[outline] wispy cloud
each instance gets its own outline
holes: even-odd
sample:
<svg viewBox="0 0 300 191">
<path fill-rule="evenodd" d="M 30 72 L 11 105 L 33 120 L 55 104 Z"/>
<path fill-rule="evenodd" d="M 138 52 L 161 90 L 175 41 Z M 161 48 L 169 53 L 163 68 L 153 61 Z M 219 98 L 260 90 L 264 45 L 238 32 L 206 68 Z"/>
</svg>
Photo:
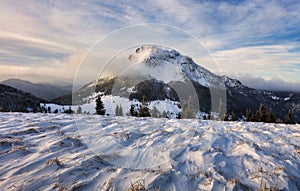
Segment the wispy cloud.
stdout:
<svg viewBox="0 0 300 191">
<path fill-rule="evenodd" d="M 220 67 L 222 72 L 226 74 L 233 75 L 247 74 L 251 74 L 256 77 L 263 77 L 269 80 L 274 77 L 279 77 L 286 80 L 291 81 L 300 81 L 299 72 L 300 74 L 300 69 L 295 67 L 295 65 L 299 64 L 299 52 L 290 52 L 289 50 L 293 49 L 300 46 L 290 45 L 270 45 L 266 46 L 258 46 L 246 47 L 228 50 L 217 51 L 213 54 Z"/>
<path fill-rule="evenodd" d="M 98 40 L 113 31 L 129 25 L 144 23 L 154 23 L 174 25 L 195 35 L 214 55 L 223 73 L 231 75 L 243 75 L 248 73 L 256 77 L 260 77 L 267 80 L 277 77 L 289 81 L 299 82 L 299 71 L 300 35 L 300 4 L 298 0 L 278 1 L 257 0 L 231 1 L 203 1 L 189 0 L 185 1 L 173 0 L 149 0 L 139 3 L 130 0 L 120 1 L 79 1 L 53 0 L 45 1 L 30 0 L 26 1 L 5 1 L 1 3 L 0 12 L 0 68 L 0 78 L 10 73 L 17 73 L 23 76 L 33 76 L 40 72 L 44 72 L 53 77 L 72 79 L 76 68 L 85 52 Z"/>
</svg>

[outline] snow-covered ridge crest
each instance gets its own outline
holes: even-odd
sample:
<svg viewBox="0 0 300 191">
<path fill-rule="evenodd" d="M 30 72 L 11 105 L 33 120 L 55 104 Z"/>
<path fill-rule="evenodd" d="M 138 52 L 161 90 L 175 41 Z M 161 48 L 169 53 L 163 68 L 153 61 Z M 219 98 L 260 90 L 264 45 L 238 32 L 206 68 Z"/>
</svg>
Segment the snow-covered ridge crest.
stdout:
<svg viewBox="0 0 300 191">
<path fill-rule="evenodd" d="M 150 45 L 146 45 L 137 48 L 133 54 L 129 55 L 129 60 L 132 62 L 141 63 L 144 67 L 151 68 L 156 68 L 157 72 L 163 70 L 168 71 L 168 75 L 172 76 L 174 77 L 174 81 L 180 79 L 186 79 L 187 76 L 191 80 L 200 84 L 207 87 L 214 86 L 219 86 L 220 82 L 222 83 L 221 77 L 217 76 L 198 64 L 195 63 L 192 58 L 180 54 L 177 50 L 162 48 L 158 46 Z"/>
</svg>

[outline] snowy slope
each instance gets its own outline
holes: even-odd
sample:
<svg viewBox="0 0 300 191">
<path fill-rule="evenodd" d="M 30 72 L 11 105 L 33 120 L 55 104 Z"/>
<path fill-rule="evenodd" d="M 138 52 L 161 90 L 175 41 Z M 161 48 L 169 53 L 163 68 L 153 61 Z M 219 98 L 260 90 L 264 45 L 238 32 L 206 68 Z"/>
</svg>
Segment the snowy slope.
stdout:
<svg viewBox="0 0 300 191">
<path fill-rule="evenodd" d="M 139 182 L 149 189 L 188 191 L 195 190 L 254 190 L 259 188 L 262 181 L 268 188 L 277 186 L 278 190 L 300 190 L 300 125 L 293 125 L 235 122 L 226 122 L 187 120 L 122 117 L 115 118 L 90 115 L 42 114 L 0 113 L 0 190 L 116 190 L 128 190 L 135 183 Z M 100 150 L 105 152 L 101 155 L 97 155 L 90 150 L 88 146 L 96 141 L 106 143 L 91 145 L 94 151 Z M 79 131 L 76 125 L 81 126 L 84 122 L 87 131 Z M 159 152 L 150 152 L 160 148 Z M 98 134 L 102 132 L 106 134 Z"/>
<path fill-rule="evenodd" d="M 106 110 L 106 115 L 113 116 L 115 115 L 115 110 L 117 106 L 118 105 L 122 107 L 124 116 L 128 115 L 131 105 L 135 105 L 137 109 L 138 108 L 139 108 L 141 104 L 142 103 L 137 100 L 129 100 L 128 98 L 124 98 L 119 96 L 114 96 L 109 95 L 105 96 L 102 96 L 101 99 L 103 102 L 104 106 Z M 101 95 L 101 93 L 96 93 L 86 98 L 87 102 L 87 103 L 80 105 L 61 105 L 50 103 L 41 103 L 40 106 L 46 108 L 46 110 L 49 106 L 51 109 L 51 113 L 53 113 L 57 108 L 58 112 L 58 113 L 62 113 L 66 110 L 70 108 L 76 113 L 79 106 L 82 108 L 82 113 L 93 114 L 97 111 L 95 110 L 96 104 L 96 102 L 95 102 L 97 95 Z M 158 100 L 152 101 L 148 103 L 148 107 L 150 111 L 156 107 L 160 113 L 160 115 L 161 115 L 163 111 L 168 112 L 169 111 L 173 113 L 168 115 L 170 118 L 176 118 L 176 114 L 180 113 L 183 109 L 178 108 L 178 102 L 166 99 L 167 100 Z"/>
<path fill-rule="evenodd" d="M 139 72 L 143 67 L 150 76 L 167 83 L 171 81 L 183 81 L 187 79 L 191 80 L 200 84 L 206 87 L 214 87 L 212 86 L 220 87 L 220 83 L 222 83 L 222 78 L 212 73 L 206 69 L 195 63 L 190 57 L 184 56 L 179 53 L 175 50 L 169 50 L 161 48 L 157 46 L 152 46 L 142 46 L 136 49 L 135 53 L 133 53 L 130 57 L 131 62 L 141 63 L 138 66 L 140 67 Z"/>
</svg>

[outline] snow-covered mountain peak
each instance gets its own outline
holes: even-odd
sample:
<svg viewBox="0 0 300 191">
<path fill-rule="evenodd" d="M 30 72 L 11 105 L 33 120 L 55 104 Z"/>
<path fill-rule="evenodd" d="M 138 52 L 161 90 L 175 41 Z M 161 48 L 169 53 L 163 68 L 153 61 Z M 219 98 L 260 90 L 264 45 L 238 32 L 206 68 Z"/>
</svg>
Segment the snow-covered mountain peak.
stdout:
<svg viewBox="0 0 300 191">
<path fill-rule="evenodd" d="M 220 77 L 215 75 L 203 67 L 195 63 L 190 57 L 182 55 L 177 51 L 175 50 L 162 48 L 158 46 L 149 45 L 145 45 L 137 48 L 134 53 L 129 56 L 129 60 L 136 63 L 141 63 L 143 67 L 147 67 L 147 69 L 151 74 L 150 70 L 156 73 L 162 73 L 165 75 L 170 75 L 167 81 L 172 81 L 171 77 L 174 78 L 173 81 L 180 79 L 182 80 L 188 78 L 193 81 L 197 82 L 202 85 L 208 87 L 211 85 L 219 85 Z M 161 72 L 163 70 L 166 72 Z"/>
<path fill-rule="evenodd" d="M 170 50 L 166 49 L 153 45 L 143 45 L 145 46 L 138 47 L 133 54 L 129 56 L 129 60 L 136 62 L 145 63 L 153 66 L 158 65 L 163 62 L 168 62 L 174 64 L 179 64 L 186 60 L 181 60 L 185 58 L 185 57 L 180 55 L 176 50 Z"/>
</svg>

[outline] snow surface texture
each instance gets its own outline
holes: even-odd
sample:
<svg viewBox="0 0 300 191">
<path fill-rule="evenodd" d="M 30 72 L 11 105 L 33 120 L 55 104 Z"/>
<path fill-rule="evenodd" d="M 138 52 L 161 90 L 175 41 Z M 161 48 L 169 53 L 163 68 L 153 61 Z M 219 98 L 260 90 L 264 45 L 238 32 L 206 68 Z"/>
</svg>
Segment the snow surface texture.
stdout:
<svg viewBox="0 0 300 191">
<path fill-rule="evenodd" d="M 201 190 L 254 190 L 259 188 L 261 181 L 265 183 L 267 187 L 277 187 L 281 189 L 294 191 L 300 189 L 300 125 L 267 124 L 261 123 L 207 121 L 121 117 L 116 118 L 90 115 L 42 114 L 0 113 L 0 190 L 119 190 L 128 190 L 133 182 L 141 181 L 147 189 L 188 191 Z M 122 163 L 115 165 L 111 164 L 111 155 L 97 155 L 91 151 L 80 133 L 74 121 L 74 117 L 79 121 L 84 121 L 93 128 L 105 129 L 106 136 L 102 136 L 102 142 L 108 141 L 107 146 L 107 153 L 113 153 L 109 146 L 112 139 L 122 145 L 123 153 L 139 147 L 143 151 L 164 145 L 170 155 L 159 155 L 167 158 L 162 167 L 139 169 L 124 168 Z M 138 164 L 140 159 L 149 164 L 153 161 L 153 155 L 142 159 L 142 153 L 133 158 L 132 163 Z M 128 124 L 121 131 L 119 124 Z M 114 159 L 118 160 L 118 153 L 115 151 Z M 142 133 L 137 133 L 137 128 L 140 128 Z"/>
</svg>

